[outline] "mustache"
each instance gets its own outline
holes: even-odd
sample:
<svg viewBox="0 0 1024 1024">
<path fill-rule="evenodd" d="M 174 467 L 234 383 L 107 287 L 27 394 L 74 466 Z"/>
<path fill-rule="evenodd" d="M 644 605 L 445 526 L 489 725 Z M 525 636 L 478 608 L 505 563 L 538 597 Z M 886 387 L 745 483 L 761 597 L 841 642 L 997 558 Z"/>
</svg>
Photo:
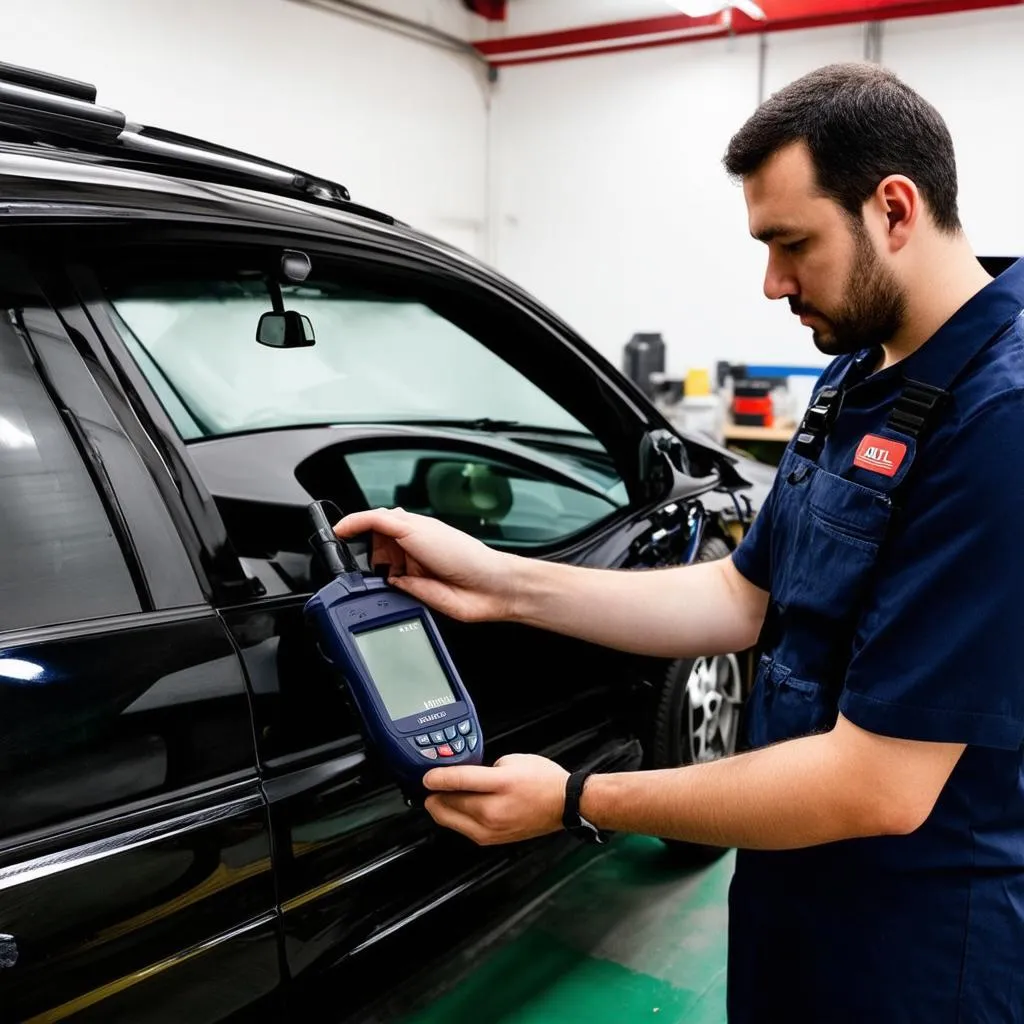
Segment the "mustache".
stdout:
<svg viewBox="0 0 1024 1024">
<path fill-rule="evenodd" d="M 789 297 L 788 302 L 792 313 L 797 316 L 806 315 L 815 315 L 824 319 L 824 315 L 814 306 L 803 302 L 793 297 Z"/>
</svg>

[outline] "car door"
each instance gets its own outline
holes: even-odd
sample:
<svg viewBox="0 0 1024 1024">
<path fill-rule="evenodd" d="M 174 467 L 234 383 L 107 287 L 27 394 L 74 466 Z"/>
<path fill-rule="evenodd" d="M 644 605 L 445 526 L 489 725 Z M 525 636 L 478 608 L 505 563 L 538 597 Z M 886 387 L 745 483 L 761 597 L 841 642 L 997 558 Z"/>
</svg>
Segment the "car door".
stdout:
<svg viewBox="0 0 1024 1024">
<path fill-rule="evenodd" d="M 485 540 L 539 557 L 586 560 L 588 551 L 608 560 L 646 530 L 658 501 L 642 474 L 658 459 L 640 408 L 598 360 L 571 345 L 537 309 L 429 253 L 347 248 L 343 239 L 252 238 L 224 229 L 206 238 L 151 230 L 138 242 L 76 250 L 69 273 L 82 303 L 138 402 L 139 417 L 216 509 L 216 519 L 253 588 L 219 597 L 220 612 L 243 656 L 254 709 L 258 757 L 271 812 L 287 971 L 298 980 L 350 963 L 430 908 L 441 906 L 482 870 L 483 854 L 438 832 L 424 813 L 406 806 L 384 768 L 366 751 L 343 692 L 319 659 L 300 618 L 304 601 L 325 578 L 310 558 L 305 505 L 316 496 L 353 509 L 389 495 L 414 506 L 425 473 L 431 502 L 467 467 L 517 502 L 518 518 L 503 517 L 504 536 L 486 536 L 486 515 L 462 520 Z M 631 659 L 565 638 L 503 623 L 470 628 L 442 619 L 440 626 L 480 712 L 490 759 L 513 750 L 541 751 L 568 764 L 628 764 L 636 748 L 615 708 L 635 667 Z M 311 256 L 315 274 L 301 283 L 278 280 L 288 307 L 310 315 L 319 346 L 286 352 L 262 348 L 256 342 L 257 319 L 272 306 L 265 278 L 278 272 L 283 252 L 298 245 Z M 465 379 L 534 428 L 507 438 L 458 407 L 450 388 Z M 422 401 L 431 387 L 442 388 L 443 399 Z M 444 515 L 458 520 L 457 495 Z M 497 365 L 504 376 L 486 379 Z"/>
<path fill-rule="evenodd" d="M 124 397 L 102 367 L 83 358 L 82 337 L 55 311 L 18 255 L 0 250 L 0 780 L 0 1020 L 87 1020 L 149 1022 L 242 1020 L 273 1007 L 280 997 L 279 931 L 274 898 L 267 809 L 257 775 L 250 708 L 237 651 L 206 595 L 152 473 L 162 460 L 138 450 L 123 430 Z"/>
</svg>

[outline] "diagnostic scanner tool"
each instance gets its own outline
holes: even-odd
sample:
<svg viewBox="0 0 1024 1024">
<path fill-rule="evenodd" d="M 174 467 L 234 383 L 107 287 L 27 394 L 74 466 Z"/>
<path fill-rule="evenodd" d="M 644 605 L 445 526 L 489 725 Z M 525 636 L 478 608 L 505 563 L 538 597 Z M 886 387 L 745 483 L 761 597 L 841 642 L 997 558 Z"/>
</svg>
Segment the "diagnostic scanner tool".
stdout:
<svg viewBox="0 0 1024 1024">
<path fill-rule="evenodd" d="M 395 774 L 406 797 L 423 797 L 422 775 L 433 767 L 451 764 L 481 764 L 483 757 L 483 740 L 474 706 L 446 649 L 429 610 L 416 599 L 388 585 L 382 577 L 362 573 L 346 544 L 336 537 L 319 501 L 307 507 L 315 532 L 309 541 L 334 577 L 305 604 L 304 617 L 316 636 L 320 653 L 342 679 L 362 721 L 366 739 Z"/>
</svg>

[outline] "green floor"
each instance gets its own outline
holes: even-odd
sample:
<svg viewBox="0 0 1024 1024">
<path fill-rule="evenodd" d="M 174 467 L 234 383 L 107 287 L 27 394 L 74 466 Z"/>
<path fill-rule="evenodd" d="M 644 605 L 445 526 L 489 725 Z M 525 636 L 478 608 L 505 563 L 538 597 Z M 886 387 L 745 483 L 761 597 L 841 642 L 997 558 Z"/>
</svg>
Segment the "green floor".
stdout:
<svg viewBox="0 0 1024 1024">
<path fill-rule="evenodd" d="M 482 960 L 468 979 L 424 1010 L 406 1019 L 403 1024 L 612 1024 L 651 1020 L 664 1024 L 721 1024 L 725 1021 L 726 895 L 734 863 L 731 853 L 707 869 L 684 871 L 667 861 L 660 842 L 638 837 L 621 837 L 610 844 L 608 851 L 567 877 L 522 932 Z"/>
</svg>

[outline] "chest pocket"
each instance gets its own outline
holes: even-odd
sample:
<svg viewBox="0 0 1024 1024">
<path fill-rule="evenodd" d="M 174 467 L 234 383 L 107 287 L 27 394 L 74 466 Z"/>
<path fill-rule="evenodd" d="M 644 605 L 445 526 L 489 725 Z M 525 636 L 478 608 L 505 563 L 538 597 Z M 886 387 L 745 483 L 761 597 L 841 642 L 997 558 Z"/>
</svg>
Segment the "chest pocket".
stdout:
<svg viewBox="0 0 1024 1024">
<path fill-rule="evenodd" d="M 811 629 L 822 648 L 849 643 L 849 625 L 868 589 L 891 514 L 889 495 L 823 470 L 812 461 L 789 452 L 778 468 L 784 484 L 778 496 L 772 543 L 772 599 L 785 620 L 801 620 L 803 633 Z M 761 659 L 747 708 L 748 744 L 755 747 L 826 730 L 836 723 L 838 693 L 824 686 L 811 665 L 797 663 L 795 650 L 786 644 L 783 651 L 766 653 Z"/>
<path fill-rule="evenodd" d="M 773 533 L 772 598 L 785 609 L 799 610 L 832 621 L 847 620 L 864 595 L 892 512 L 888 495 L 826 471 L 802 457 L 789 452 L 779 468 L 785 482 L 779 498 Z"/>
</svg>

